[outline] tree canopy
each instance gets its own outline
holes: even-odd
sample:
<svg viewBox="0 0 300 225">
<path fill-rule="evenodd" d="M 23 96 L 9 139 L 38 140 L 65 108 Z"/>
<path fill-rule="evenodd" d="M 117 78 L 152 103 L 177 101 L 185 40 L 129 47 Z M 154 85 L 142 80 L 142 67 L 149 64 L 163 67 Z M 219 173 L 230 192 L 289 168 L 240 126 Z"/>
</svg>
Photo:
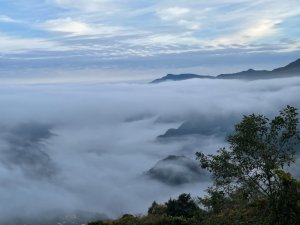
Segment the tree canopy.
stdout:
<svg viewBox="0 0 300 225">
<path fill-rule="evenodd" d="M 295 161 L 295 148 L 300 142 L 300 134 L 298 128 L 297 108 L 288 106 L 278 113 L 280 114 L 272 119 L 267 118 L 263 115 L 257 115 L 253 114 L 243 117 L 242 121 L 235 126 L 235 132 L 228 137 L 229 149 L 223 148 L 219 149 L 215 155 L 206 155 L 201 152 L 196 153 L 198 160 L 200 161 L 201 167 L 206 169 L 212 173 L 214 180 L 214 186 L 209 190 L 210 198 L 206 199 L 201 199 L 203 203 L 215 204 L 214 210 L 217 210 L 217 204 L 234 194 L 241 193 L 244 198 L 249 202 L 253 202 L 262 199 L 267 199 L 269 204 L 270 213 L 277 217 L 282 211 L 277 202 L 285 200 L 281 195 L 288 190 L 293 183 L 295 189 L 297 185 L 289 174 L 283 171 L 285 168 Z M 211 200 L 217 199 L 215 202 Z"/>
</svg>

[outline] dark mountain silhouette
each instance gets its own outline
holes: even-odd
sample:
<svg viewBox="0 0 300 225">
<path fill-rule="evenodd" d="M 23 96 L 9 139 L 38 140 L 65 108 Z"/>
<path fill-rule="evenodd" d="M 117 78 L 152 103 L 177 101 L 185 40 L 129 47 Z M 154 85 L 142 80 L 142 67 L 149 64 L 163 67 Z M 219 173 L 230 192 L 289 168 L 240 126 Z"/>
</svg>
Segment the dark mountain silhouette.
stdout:
<svg viewBox="0 0 300 225">
<path fill-rule="evenodd" d="M 216 77 L 205 75 L 188 74 L 179 74 L 177 75 L 173 74 L 169 74 L 163 77 L 152 81 L 151 83 L 160 83 L 166 81 L 177 81 L 190 79 L 199 78 L 207 78 L 212 79 Z"/>
<path fill-rule="evenodd" d="M 231 115 L 231 116 L 212 118 L 201 116 L 194 116 L 190 117 L 177 128 L 173 128 L 169 129 L 163 134 L 159 136 L 158 135 L 158 140 L 163 140 L 166 138 L 176 138 L 192 135 L 198 135 L 209 136 L 214 135 L 222 137 L 225 137 L 231 133 L 233 125 L 238 121 L 239 117 L 234 115 Z"/>
<path fill-rule="evenodd" d="M 225 74 L 221 74 L 216 77 L 216 79 L 250 79 L 248 80 L 257 79 L 267 78 L 264 76 L 269 76 L 270 71 L 264 70 L 258 70 L 250 69 L 246 71 L 236 72 L 238 73 Z"/>
<path fill-rule="evenodd" d="M 155 166 L 146 172 L 145 175 L 153 179 L 171 186 L 181 185 L 187 183 L 203 181 L 207 181 L 209 179 L 209 175 L 204 171 L 200 168 L 197 162 L 191 159 L 184 156 L 179 156 L 171 155 L 157 162 Z"/>
<path fill-rule="evenodd" d="M 167 81 L 178 81 L 192 79 L 205 79 L 203 78 L 210 79 L 239 79 L 250 80 L 265 79 L 280 78 L 296 76 L 300 76 L 300 58 L 295 61 L 283 67 L 278 68 L 270 71 L 266 70 L 258 70 L 250 69 L 246 71 L 243 71 L 235 73 L 225 74 L 221 74 L 215 77 L 213 76 L 206 75 L 188 74 L 180 74 L 176 75 L 172 74 L 169 74 L 163 77 L 152 81 L 151 83 L 159 83 Z"/>
<path fill-rule="evenodd" d="M 299 75 L 300 71 L 300 58 L 295 61 L 289 64 L 284 67 L 278 68 L 271 71 L 273 73 L 282 73 L 295 74 Z"/>
</svg>

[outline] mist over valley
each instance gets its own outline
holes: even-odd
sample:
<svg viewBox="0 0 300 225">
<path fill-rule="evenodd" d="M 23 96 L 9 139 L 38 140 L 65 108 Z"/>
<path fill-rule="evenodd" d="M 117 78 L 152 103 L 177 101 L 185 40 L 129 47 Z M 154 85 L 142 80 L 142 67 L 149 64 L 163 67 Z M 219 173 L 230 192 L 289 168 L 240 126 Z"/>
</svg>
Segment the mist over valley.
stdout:
<svg viewBox="0 0 300 225">
<path fill-rule="evenodd" d="M 271 116 L 288 104 L 300 108 L 298 95 L 300 84 L 300 77 L 293 78 L 252 81 L 203 79 L 159 84 L 155 85 L 147 84 L 118 83 L 112 84 L 99 83 L 87 84 L 38 84 L 32 85 L 18 84 L 7 86 L 1 84 L 0 95 L 1 108 L 0 157 L 1 164 L 0 171 L 1 176 L 0 197 L 2 203 L 0 209 L 2 224 L 8 224 L 17 214 L 19 218 L 28 219 L 44 218 L 51 213 L 68 214 L 82 211 L 99 214 L 103 217 L 115 218 L 127 212 L 135 214 L 145 213 L 153 200 L 165 201 L 171 197 L 175 197 L 184 192 L 197 196 L 202 196 L 211 182 L 208 174 L 200 171 L 199 162 L 195 160 L 195 153 L 200 150 L 206 153 L 214 153 L 219 148 L 227 145 L 225 138 L 244 114 L 261 113 Z M 292 169 L 299 178 L 299 161 Z"/>
</svg>

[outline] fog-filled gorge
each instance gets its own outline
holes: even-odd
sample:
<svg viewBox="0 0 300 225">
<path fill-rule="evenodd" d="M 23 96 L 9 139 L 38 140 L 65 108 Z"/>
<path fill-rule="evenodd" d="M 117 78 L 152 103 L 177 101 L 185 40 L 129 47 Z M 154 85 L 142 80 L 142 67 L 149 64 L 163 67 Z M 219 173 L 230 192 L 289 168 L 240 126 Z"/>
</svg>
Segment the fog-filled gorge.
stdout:
<svg viewBox="0 0 300 225">
<path fill-rule="evenodd" d="M 0 193 L 0 208 L 1 220 L 6 222 L 15 217 L 41 217 L 57 211 L 66 213 L 80 210 L 100 213 L 113 218 L 125 213 L 145 213 L 153 200 L 164 201 L 181 193 L 186 192 L 196 196 L 203 195 L 210 183 L 208 179 L 176 184 L 164 183 L 145 174 L 160 161 L 171 155 L 182 156 L 195 160 L 195 152 L 202 151 L 206 153 L 213 152 L 226 145 L 225 138 L 232 130 L 235 123 L 239 122 L 244 114 L 262 113 L 272 117 L 288 104 L 300 108 L 299 94 L 300 86 L 300 78 L 288 78 L 253 81 L 225 80 L 191 80 L 179 82 L 168 82 L 155 85 L 123 83 L 107 84 L 70 84 L 0 85 L 1 116 L 0 145 L 0 174 L 1 178 Z"/>
</svg>

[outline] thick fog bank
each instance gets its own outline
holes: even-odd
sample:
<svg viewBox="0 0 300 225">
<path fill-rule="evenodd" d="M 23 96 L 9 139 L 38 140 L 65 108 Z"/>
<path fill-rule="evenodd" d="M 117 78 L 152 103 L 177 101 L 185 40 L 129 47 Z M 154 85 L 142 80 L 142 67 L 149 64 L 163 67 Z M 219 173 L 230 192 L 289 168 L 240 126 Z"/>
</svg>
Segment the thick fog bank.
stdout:
<svg viewBox="0 0 300 225">
<path fill-rule="evenodd" d="M 141 84 L 91 84 L 29 85 L 0 85 L 0 117 L 0 221 L 9 221 L 17 216 L 29 218 L 41 216 L 50 212 L 60 211 L 68 213 L 79 210 L 102 213 L 112 217 L 118 216 L 124 213 L 145 213 L 153 200 L 164 201 L 186 191 L 195 195 L 202 195 L 209 184 L 209 180 L 204 178 L 191 182 L 179 182 L 180 185 L 172 185 L 172 182 L 164 182 L 144 174 L 161 160 L 171 155 L 184 156 L 190 159 L 195 159 L 195 152 L 200 150 L 207 153 L 212 152 L 225 145 L 224 137 L 232 131 L 232 126 L 241 119 L 243 114 L 262 113 L 273 116 L 288 104 L 300 108 L 299 94 L 300 90 L 300 78 L 290 78 L 247 82 L 234 80 L 192 80 L 181 82 L 162 83 L 157 85 Z M 174 167 L 167 167 L 169 172 Z M 164 166 L 158 168 L 163 170 Z"/>
</svg>

